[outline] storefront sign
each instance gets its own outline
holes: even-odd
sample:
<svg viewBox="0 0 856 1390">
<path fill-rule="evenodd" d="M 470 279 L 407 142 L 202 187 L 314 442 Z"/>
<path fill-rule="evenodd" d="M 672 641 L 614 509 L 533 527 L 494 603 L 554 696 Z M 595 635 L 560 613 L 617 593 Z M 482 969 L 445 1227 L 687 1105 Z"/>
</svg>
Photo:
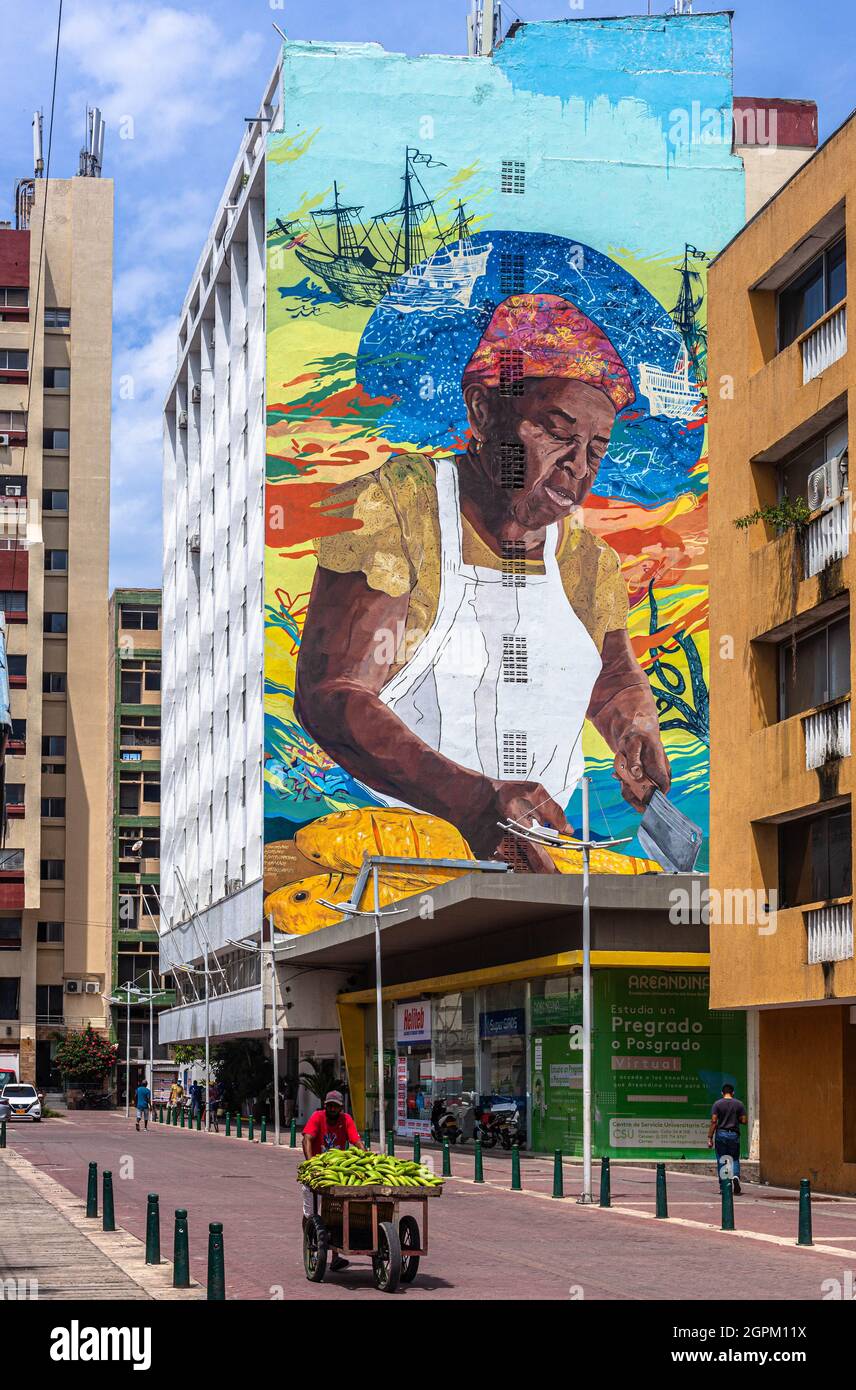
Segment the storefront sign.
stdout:
<svg viewBox="0 0 856 1390">
<path fill-rule="evenodd" d="M 431 1041 L 431 1005 L 429 1001 L 418 1001 L 420 1002 L 396 1005 L 396 1039 L 399 1044 Z"/>
<path fill-rule="evenodd" d="M 486 1038 L 521 1035 L 525 1033 L 525 1010 L 521 1008 L 490 1012 L 480 1014 L 480 1038 Z"/>
<path fill-rule="evenodd" d="M 580 990 L 569 994 L 533 995 L 531 1001 L 531 1020 L 533 1029 L 542 1029 L 567 1026 L 581 1022 L 582 1012 L 582 996 Z"/>
</svg>

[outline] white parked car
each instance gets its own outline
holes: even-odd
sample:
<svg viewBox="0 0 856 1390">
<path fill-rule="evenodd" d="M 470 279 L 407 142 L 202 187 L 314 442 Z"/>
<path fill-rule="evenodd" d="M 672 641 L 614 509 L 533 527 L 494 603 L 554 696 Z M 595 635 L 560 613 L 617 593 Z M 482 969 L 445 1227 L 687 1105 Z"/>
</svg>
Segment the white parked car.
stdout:
<svg viewBox="0 0 856 1390">
<path fill-rule="evenodd" d="M 14 1120 L 28 1120 L 37 1122 L 41 1121 L 42 1115 L 41 1097 L 34 1086 L 26 1083 L 10 1083 L 5 1086 L 0 1094 L 3 1100 L 7 1102 L 10 1108 L 9 1119 Z"/>
</svg>

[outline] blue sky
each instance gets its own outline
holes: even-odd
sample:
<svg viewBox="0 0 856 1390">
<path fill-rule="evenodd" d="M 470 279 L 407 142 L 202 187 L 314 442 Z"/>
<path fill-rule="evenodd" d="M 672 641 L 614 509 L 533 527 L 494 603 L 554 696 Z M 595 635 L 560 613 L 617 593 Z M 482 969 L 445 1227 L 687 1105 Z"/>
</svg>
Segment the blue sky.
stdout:
<svg viewBox="0 0 856 1390">
<path fill-rule="evenodd" d="M 134 383 L 134 400 L 115 400 L 112 445 L 112 585 L 160 583 L 160 409 L 174 359 L 176 316 L 243 131 L 242 116 L 253 114 L 278 52 L 273 20 L 292 38 L 382 42 L 389 49 L 410 52 L 465 52 L 467 0 L 207 0 L 173 0 L 65 0 L 52 163 L 55 177 L 76 173 L 86 103 L 102 105 L 107 121 L 104 171 L 116 184 L 114 379 L 130 374 Z M 793 0 L 734 0 L 734 84 L 737 95 L 805 97 L 818 102 L 821 140 L 846 118 L 852 106 L 856 20 L 850 6 Z M 15 179 L 31 172 L 31 117 L 38 106 L 49 108 L 57 0 L 7 0 L 3 18 L 4 79 L 0 108 L 4 138 L 0 155 L 0 218 L 13 216 L 11 197 Z M 646 0 L 519 0 L 505 12 L 526 19 L 586 18 L 647 12 Z M 133 139 L 119 139 L 119 120 L 133 119 Z M 720 8 L 713 4 L 695 3 L 696 12 Z M 667 9 L 662 0 L 652 0 L 655 13 Z"/>
</svg>

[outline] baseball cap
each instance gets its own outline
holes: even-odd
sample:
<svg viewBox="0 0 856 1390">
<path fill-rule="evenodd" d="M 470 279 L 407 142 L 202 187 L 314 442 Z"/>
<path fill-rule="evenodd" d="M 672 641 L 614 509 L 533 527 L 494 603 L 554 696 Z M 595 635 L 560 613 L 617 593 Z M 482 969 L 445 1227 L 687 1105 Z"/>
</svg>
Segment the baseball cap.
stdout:
<svg viewBox="0 0 856 1390">
<path fill-rule="evenodd" d="M 324 1106 L 335 1103 L 344 1108 L 344 1099 L 343 1094 L 339 1091 L 334 1090 L 327 1093 L 324 1099 Z"/>
</svg>

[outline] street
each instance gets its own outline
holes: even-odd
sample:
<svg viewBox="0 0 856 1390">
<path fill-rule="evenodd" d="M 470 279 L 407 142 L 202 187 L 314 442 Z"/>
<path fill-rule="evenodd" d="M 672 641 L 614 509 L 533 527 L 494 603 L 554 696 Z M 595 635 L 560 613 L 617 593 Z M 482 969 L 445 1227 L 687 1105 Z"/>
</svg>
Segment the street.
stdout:
<svg viewBox="0 0 856 1390">
<path fill-rule="evenodd" d="M 712 1173 L 668 1172 L 669 1220 L 653 1220 L 654 1169 L 613 1166 L 612 1211 L 577 1206 L 580 1165 L 564 1163 L 565 1200 L 552 1200 L 552 1161 L 523 1156 L 523 1192 L 511 1193 L 508 1156 L 486 1154 L 484 1186 L 473 1184 L 474 1154 L 470 1146 L 453 1152 L 453 1178 L 430 1208 L 429 1252 L 413 1286 L 400 1289 L 396 1297 L 471 1300 L 643 1300 L 822 1299 L 826 1280 L 845 1280 L 856 1254 L 856 1201 L 814 1199 L 814 1249 L 796 1248 L 796 1194 L 747 1184 L 736 1203 L 736 1234 L 718 1231 L 721 1206 Z M 85 1197 L 88 1163 L 113 1172 L 117 1224 L 143 1240 L 147 1193 L 160 1194 L 162 1253 L 171 1255 L 174 1208 L 188 1209 L 192 1276 L 205 1285 L 208 1221 L 223 1222 L 228 1299 L 330 1299 L 377 1298 L 368 1260 L 352 1260 L 348 1270 L 309 1286 L 302 1269 L 300 1195 L 294 1178 L 301 1151 L 154 1124 L 139 1135 L 122 1113 L 72 1113 L 37 1126 L 9 1125 L 9 1146 L 79 1197 Z"/>
</svg>

